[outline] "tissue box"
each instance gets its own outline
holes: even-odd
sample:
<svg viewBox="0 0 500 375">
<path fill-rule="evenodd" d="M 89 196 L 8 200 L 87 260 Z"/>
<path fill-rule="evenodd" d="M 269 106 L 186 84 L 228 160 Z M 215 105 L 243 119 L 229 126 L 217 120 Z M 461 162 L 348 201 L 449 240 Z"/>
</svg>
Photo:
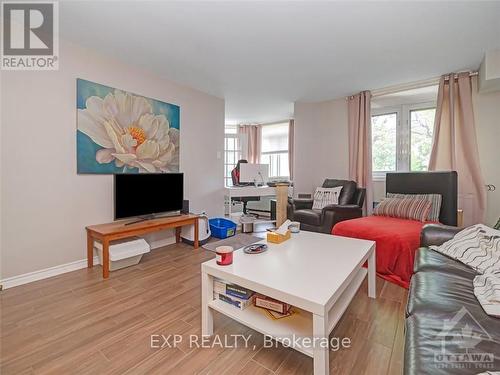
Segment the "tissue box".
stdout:
<svg viewBox="0 0 500 375">
<path fill-rule="evenodd" d="M 278 244 L 290 239 L 291 235 L 291 234 L 290 230 L 288 230 L 285 235 L 281 235 L 275 232 L 268 232 L 267 235 L 267 241 L 271 243 L 275 243 Z"/>
</svg>

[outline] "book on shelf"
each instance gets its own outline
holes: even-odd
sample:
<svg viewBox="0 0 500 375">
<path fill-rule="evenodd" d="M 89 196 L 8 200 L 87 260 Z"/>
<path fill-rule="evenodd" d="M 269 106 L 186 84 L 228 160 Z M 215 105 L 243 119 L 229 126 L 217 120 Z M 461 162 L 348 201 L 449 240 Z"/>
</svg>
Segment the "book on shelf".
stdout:
<svg viewBox="0 0 500 375">
<path fill-rule="evenodd" d="M 246 288 L 239 286 L 235 284 L 226 284 L 226 294 L 239 298 L 248 300 L 247 299 L 251 298 L 254 293 L 254 292 Z"/>
<path fill-rule="evenodd" d="M 215 293 L 214 291 L 214 298 L 215 298 L 229 304 L 238 308 L 241 310 L 245 309 L 253 304 L 253 298 L 246 299 L 246 300 L 231 296 L 229 296 L 223 293 Z"/>
<path fill-rule="evenodd" d="M 270 297 L 259 294 L 255 296 L 254 302 L 255 306 L 274 311 L 286 315 L 289 311 L 292 305 L 274 299 Z"/>
<path fill-rule="evenodd" d="M 226 283 L 223 281 L 219 279 L 214 279 L 213 286 L 214 293 L 223 294 L 227 293 L 226 292 Z"/>
<path fill-rule="evenodd" d="M 254 292 L 246 288 L 239 286 L 235 284 L 229 284 L 224 281 L 219 279 L 214 279 L 214 292 L 219 293 L 238 298 L 245 300 L 250 299 L 254 294 Z"/>
</svg>

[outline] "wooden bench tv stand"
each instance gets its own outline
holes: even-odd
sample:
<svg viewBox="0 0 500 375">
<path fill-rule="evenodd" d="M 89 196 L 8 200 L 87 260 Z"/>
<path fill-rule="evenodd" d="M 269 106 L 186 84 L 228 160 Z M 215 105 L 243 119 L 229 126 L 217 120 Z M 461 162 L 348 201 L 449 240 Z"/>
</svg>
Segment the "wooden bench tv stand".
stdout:
<svg viewBox="0 0 500 375">
<path fill-rule="evenodd" d="M 188 215 L 182 215 L 158 218 L 148 220 L 126 225 L 131 220 L 123 220 L 110 223 L 86 226 L 87 236 L 87 260 L 88 268 L 93 268 L 93 256 L 94 240 L 98 240 L 102 243 L 103 259 L 102 265 L 103 271 L 103 278 L 109 278 L 109 246 L 111 241 L 142 235 L 175 227 L 176 243 L 179 243 L 181 239 L 181 226 L 194 224 L 194 246 L 195 250 L 199 246 L 198 239 L 198 215 L 186 214 Z"/>
</svg>

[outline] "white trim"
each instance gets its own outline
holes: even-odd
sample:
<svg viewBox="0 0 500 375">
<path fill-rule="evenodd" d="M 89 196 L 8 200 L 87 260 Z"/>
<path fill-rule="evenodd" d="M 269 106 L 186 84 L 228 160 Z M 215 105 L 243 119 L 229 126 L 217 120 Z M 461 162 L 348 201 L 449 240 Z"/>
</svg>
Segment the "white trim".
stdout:
<svg viewBox="0 0 500 375">
<path fill-rule="evenodd" d="M 87 259 L 83 259 L 52 267 L 15 276 L 0 280 L 0 283 L 4 289 L 10 288 L 53 277 L 62 274 L 82 269 L 87 268 Z M 176 243 L 175 242 L 175 237 L 170 237 L 160 240 L 150 242 L 151 249 L 155 249 Z M 100 265 L 100 261 L 98 256 L 94 256 L 94 265 Z"/>
<path fill-rule="evenodd" d="M 371 90 L 371 96 L 372 98 L 385 95 L 416 89 L 426 87 L 438 85 L 441 77 L 435 77 L 429 79 L 408 83 L 396 85 L 378 89 Z"/>
<path fill-rule="evenodd" d="M 65 273 L 85 268 L 87 267 L 87 259 L 83 259 L 81 260 L 75 261 L 60 265 L 11 277 L 4 279 L 0 281 L 4 289 L 10 288 L 52 277 Z M 100 264 L 99 258 L 96 256 L 94 256 L 94 264 Z"/>
</svg>

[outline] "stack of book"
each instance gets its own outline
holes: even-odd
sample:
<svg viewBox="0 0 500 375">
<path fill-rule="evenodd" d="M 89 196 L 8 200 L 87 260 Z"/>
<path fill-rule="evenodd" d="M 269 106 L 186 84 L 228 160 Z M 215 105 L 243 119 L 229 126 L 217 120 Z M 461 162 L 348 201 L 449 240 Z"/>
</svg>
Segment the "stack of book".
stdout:
<svg viewBox="0 0 500 375">
<path fill-rule="evenodd" d="M 234 306 L 242 310 L 253 304 L 254 292 L 246 288 L 233 284 L 226 283 L 225 281 L 218 279 L 214 279 L 214 298 L 218 299 Z"/>
</svg>

